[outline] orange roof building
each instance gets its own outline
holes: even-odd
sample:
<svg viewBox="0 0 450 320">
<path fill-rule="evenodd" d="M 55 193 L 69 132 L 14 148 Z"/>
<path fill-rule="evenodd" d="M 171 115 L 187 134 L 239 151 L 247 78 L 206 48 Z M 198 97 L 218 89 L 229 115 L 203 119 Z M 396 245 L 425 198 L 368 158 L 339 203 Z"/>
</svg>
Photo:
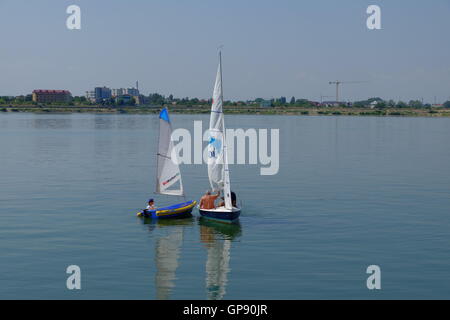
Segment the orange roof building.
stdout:
<svg viewBox="0 0 450 320">
<path fill-rule="evenodd" d="M 41 103 L 55 103 L 70 102 L 72 98 L 70 91 L 66 90 L 34 90 L 32 94 L 32 99 L 34 102 Z"/>
</svg>

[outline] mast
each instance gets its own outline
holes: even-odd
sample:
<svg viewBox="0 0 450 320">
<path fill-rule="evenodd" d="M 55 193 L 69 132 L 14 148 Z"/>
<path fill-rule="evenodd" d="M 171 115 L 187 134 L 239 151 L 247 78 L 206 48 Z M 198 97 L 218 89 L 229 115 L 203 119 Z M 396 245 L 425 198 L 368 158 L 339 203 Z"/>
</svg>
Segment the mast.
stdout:
<svg viewBox="0 0 450 320">
<path fill-rule="evenodd" d="M 213 100 L 211 110 L 209 133 L 210 137 L 208 147 L 208 174 L 212 190 L 218 190 L 223 191 L 225 202 L 225 207 L 228 209 L 232 209 L 229 175 L 228 170 L 227 147 L 226 143 L 224 118 L 223 107 L 223 95 L 222 72 L 222 60 L 221 53 L 219 50 L 219 65 L 217 71 L 213 94 Z"/>
<path fill-rule="evenodd" d="M 231 190 L 229 174 L 228 161 L 227 149 L 226 136 L 226 132 L 224 120 L 224 113 L 222 113 L 222 117 L 223 139 L 223 180 L 224 182 L 223 189 L 225 208 L 232 209 L 231 196 Z M 219 51 L 220 78 L 221 94 L 222 108 L 222 112 L 224 107 L 223 91 L 222 58 L 221 51 Z"/>
<path fill-rule="evenodd" d="M 220 96 L 222 103 L 222 109 L 223 107 L 223 86 L 222 69 L 222 58 L 221 51 L 219 51 L 219 60 L 220 76 L 220 90 L 221 94 Z M 225 129 L 223 125 L 224 131 Z"/>
</svg>

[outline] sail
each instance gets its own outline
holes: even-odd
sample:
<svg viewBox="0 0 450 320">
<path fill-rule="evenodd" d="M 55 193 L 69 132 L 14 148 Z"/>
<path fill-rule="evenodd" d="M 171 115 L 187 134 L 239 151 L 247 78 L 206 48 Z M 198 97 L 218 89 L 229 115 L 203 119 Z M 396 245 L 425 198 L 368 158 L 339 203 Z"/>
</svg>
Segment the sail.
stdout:
<svg viewBox="0 0 450 320">
<path fill-rule="evenodd" d="M 161 194 L 183 196 L 184 194 L 180 170 L 178 164 L 178 159 L 176 159 L 176 155 L 173 151 L 174 146 L 171 139 L 172 129 L 168 111 L 165 107 L 159 114 L 160 124 L 159 141 L 157 159 L 157 175 L 156 192 Z"/>
<path fill-rule="evenodd" d="M 216 191 L 222 191 L 225 201 L 225 207 L 228 209 L 232 209 L 229 174 L 228 168 L 227 149 L 225 135 L 225 130 L 223 108 L 222 72 L 221 54 L 219 54 L 219 64 L 214 89 L 210 120 L 208 150 L 208 175 L 212 189 Z"/>
</svg>

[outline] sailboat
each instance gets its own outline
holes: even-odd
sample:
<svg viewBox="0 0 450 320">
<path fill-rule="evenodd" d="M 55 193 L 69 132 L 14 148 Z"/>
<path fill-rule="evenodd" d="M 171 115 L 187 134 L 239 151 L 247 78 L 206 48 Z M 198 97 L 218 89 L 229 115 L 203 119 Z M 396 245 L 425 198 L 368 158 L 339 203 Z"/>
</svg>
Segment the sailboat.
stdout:
<svg viewBox="0 0 450 320">
<path fill-rule="evenodd" d="M 225 136 L 225 129 L 223 107 L 222 69 L 222 63 L 221 52 L 219 52 L 219 64 L 214 89 L 210 120 L 208 150 L 208 175 L 211 187 L 215 191 L 220 191 L 223 196 L 224 201 L 224 205 L 211 209 L 199 209 L 201 216 L 212 219 L 218 220 L 224 222 L 234 222 L 240 217 L 241 210 L 232 200 L 232 196 L 228 164 L 227 147 Z"/>
<path fill-rule="evenodd" d="M 171 139 L 172 129 L 169 113 L 167 108 L 163 108 L 159 115 L 160 126 L 157 159 L 157 169 L 156 194 L 184 197 L 184 192 L 180 169 L 178 163 L 175 152 L 173 152 L 174 147 Z M 144 210 L 136 214 L 141 217 L 148 217 L 156 219 L 164 219 L 188 217 L 191 216 L 192 211 L 197 202 L 195 201 L 189 201 L 165 207 L 157 208 L 153 210 Z"/>
</svg>

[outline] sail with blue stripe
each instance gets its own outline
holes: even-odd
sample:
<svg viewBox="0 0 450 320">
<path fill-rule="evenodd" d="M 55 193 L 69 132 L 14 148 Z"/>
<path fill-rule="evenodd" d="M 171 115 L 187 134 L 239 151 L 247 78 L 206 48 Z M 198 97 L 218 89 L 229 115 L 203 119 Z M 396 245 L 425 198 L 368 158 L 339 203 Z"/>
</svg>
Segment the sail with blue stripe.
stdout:
<svg viewBox="0 0 450 320">
<path fill-rule="evenodd" d="M 182 180 L 177 157 L 172 140 L 171 141 L 172 129 L 168 109 L 164 108 L 160 113 L 159 117 L 160 121 L 160 127 L 157 160 L 157 173 L 156 192 L 160 194 L 182 196 L 184 195 Z"/>
</svg>

